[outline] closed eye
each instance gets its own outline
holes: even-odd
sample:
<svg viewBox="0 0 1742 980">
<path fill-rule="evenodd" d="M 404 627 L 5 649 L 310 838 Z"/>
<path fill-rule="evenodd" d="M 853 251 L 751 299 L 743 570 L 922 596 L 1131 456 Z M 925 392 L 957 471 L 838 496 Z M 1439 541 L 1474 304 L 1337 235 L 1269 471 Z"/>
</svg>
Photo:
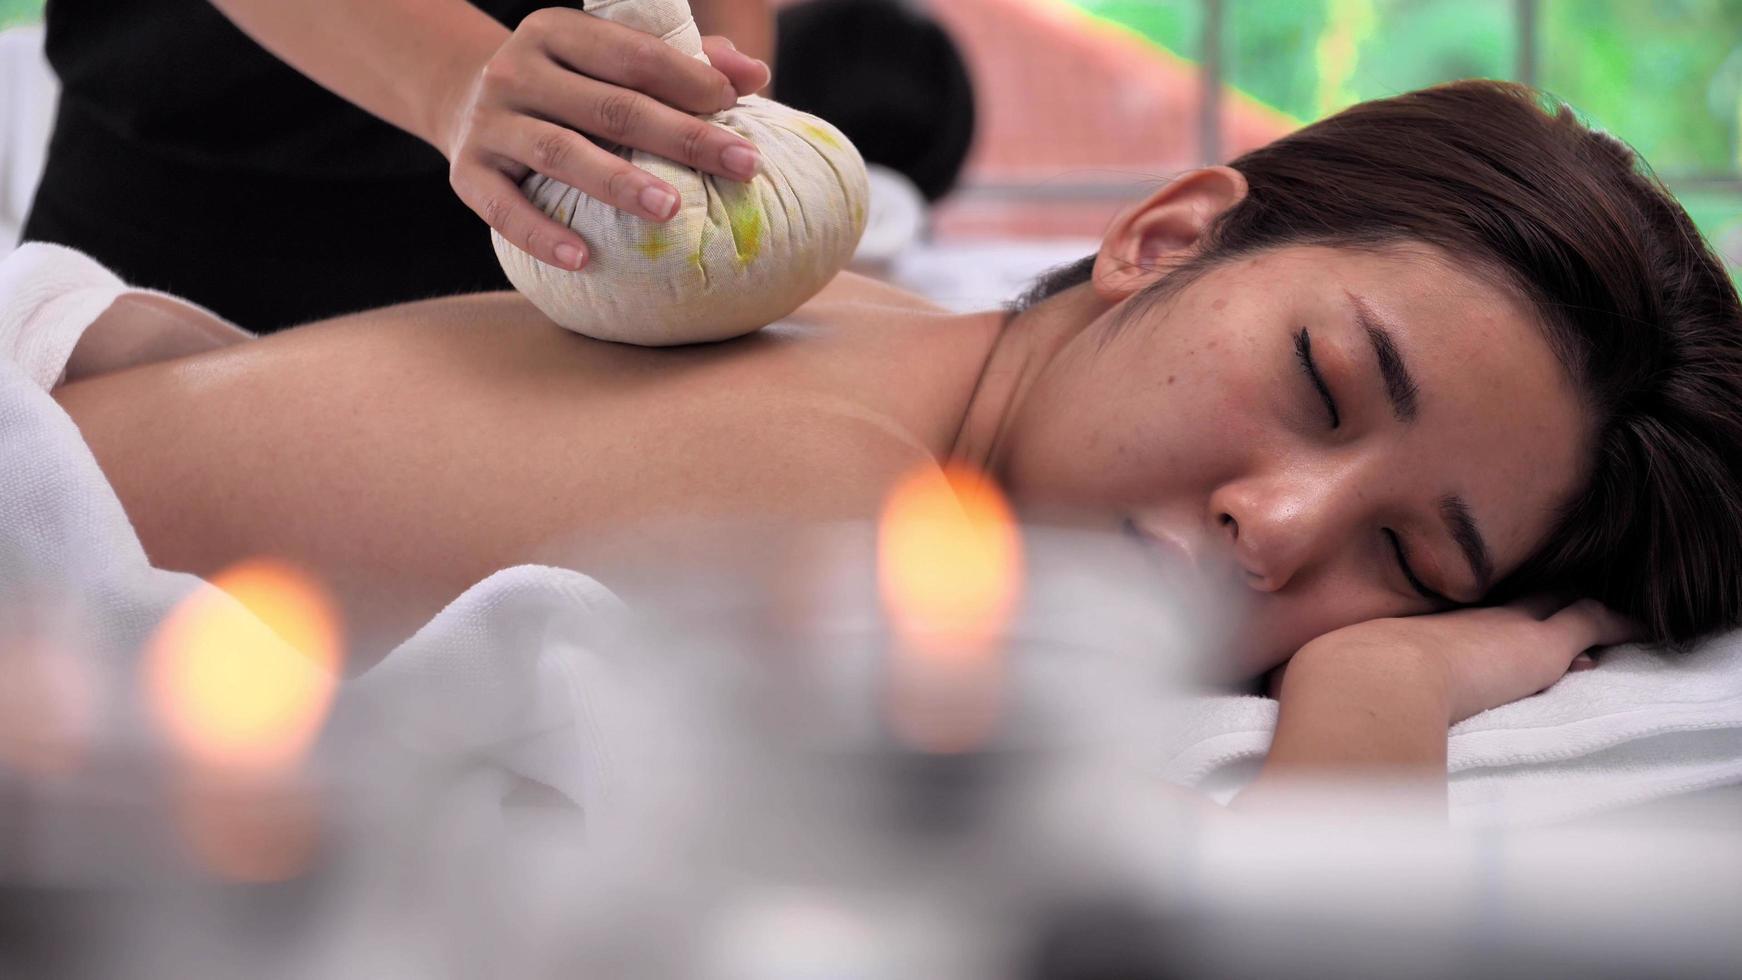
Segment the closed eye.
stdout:
<svg viewBox="0 0 1742 980">
<path fill-rule="evenodd" d="M 1398 564 L 1407 582 L 1421 596 L 1439 605 L 1450 607 L 1458 605 L 1445 596 L 1426 586 L 1415 574 L 1408 560 L 1408 552 L 1399 535 L 1390 528 L 1381 528 L 1390 542 Z"/>
<path fill-rule="evenodd" d="M 1340 415 L 1336 402 L 1322 376 L 1312 355 L 1310 333 L 1303 327 L 1294 337 L 1295 352 L 1303 370 L 1321 397 L 1328 411 L 1332 429 L 1337 429 L 1340 425 Z"/>
</svg>

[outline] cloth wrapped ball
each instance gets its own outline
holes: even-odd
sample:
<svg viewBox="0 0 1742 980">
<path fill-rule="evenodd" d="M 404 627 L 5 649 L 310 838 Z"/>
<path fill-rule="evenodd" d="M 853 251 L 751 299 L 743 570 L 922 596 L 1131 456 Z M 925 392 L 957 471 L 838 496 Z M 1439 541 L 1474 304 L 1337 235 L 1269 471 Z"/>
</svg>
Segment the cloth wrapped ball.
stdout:
<svg viewBox="0 0 1742 980">
<path fill-rule="evenodd" d="M 733 130 L 756 146 L 762 159 L 758 172 L 748 183 L 712 176 L 646 152 L 608 144 L 600 145 L 674 186 L 682 200 L 676 215 L 662 224 L 627 213 L 536 172 L 521 187 L 535 207 L 576 231 L 588 243 L 590 259 L 580 271 L 545 265 L 493 232 L 497 260 L 513 285 L 555 323 L 589 337 L 650 347 L 722 340 L 748 333 L 787 315 L 825 286 L 850 260 L 865 226 L 869 189 L 864 162 L 844 134 L 821 119 L 758 96 L 748 96 L 707 121 Z M 700 37 L 684 0 L 605 0 L 587 4 L 587 11 L 652 34 L 700 59 Z"/>
</svg>

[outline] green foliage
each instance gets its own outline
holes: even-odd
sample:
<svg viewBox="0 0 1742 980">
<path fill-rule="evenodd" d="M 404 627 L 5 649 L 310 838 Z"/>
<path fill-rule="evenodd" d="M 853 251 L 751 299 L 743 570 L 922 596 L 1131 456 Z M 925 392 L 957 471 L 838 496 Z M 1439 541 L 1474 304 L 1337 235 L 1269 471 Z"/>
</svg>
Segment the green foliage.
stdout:
<svg viewBox="0 0 1742 980">
<path fill-rule="evenodd" d="M 1742 0 L 1661 0 L 1652 4 L 1625 0 L 1544 0 L 1540 84 L 1637 148 L 1661 174 L 1734 174 L 1742 170 Z"/>
<path fill-rule="evenodd" d="M 40 19 L 44 0 L 0 0 L 0 28 L 36 21 Z"/>
<path fill-rule="evenodd" d="M 1715 190 L 1685 190 L 1678 193 L 1678 198 L 1707 238 L 1725 257 L 1738 284 L 1742 289 L 1742 192 Z"/>
<path fill-rule="evenodd" d="M 1685 207 L 1742 276 L 1742 0 L 1540 0 L 1538 24 L 1538 85 L 1577 108 L 1586 120 L 1630 142 L 1673 188 L 1678 176 L 1729 176 L 1732 187 L 1680 192 Z M 1518 62 L 1516 8 L 1513 0 L 1224 0 L 1224 75 L 1235 88 L 1304 122 L 1358 102 L 1462 77 L 1513 77 Z M 1198 0 L 1065 0 L 1096 16 L 1118 22 L 1182 57 L 1196 58 L 1203 17 Z"/>
<path fill-rule="evenodd" d="M 1122 25 L 1176 53 L 1194 58 L 1198 39 L 1202 29 L 1202 5 L 1196 0 L 1075 0 L 1075 6 L 1110 22 Z"/>
</svg>

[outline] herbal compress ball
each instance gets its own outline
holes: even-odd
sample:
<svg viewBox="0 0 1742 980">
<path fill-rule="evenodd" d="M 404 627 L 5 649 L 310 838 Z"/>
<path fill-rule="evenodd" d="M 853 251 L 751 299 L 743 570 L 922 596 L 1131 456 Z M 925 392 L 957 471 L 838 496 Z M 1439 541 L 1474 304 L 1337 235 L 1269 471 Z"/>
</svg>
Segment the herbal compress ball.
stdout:
<svg viewBox="0 0 1742 980">
<path fill-rule="evenodd" d="M 657 346 L 720 340 L 748 333 L 788 314 L 821 289 L 848 263 L 864 229 L 868 192 L 864 162 L 845 136 L 823 120 L 757 96 L 746 96 L 735 107 L 709 117 L 710 122 L 736 131 L 759 148 L 760 172 L 747 184 L 712 176 L 648 153 L 603 143 L 606 148 L 673 185 L 683 200 L 676 215 L 664 224 L 628 214 L 560 182 L 535 173 L 521 185 L 530 200 L 544 212 L 578 232 L 589 245 L 590 260 L 580 271 L 545 265 L 493 232 L 498 261 L 514 286 L 558 325 L 596 339 Z M 587 12 L 651 33 L 694 57 L 702 58 L 700 37 L 685 0 L 604 0 L 586 4 Z"/>
</svg>

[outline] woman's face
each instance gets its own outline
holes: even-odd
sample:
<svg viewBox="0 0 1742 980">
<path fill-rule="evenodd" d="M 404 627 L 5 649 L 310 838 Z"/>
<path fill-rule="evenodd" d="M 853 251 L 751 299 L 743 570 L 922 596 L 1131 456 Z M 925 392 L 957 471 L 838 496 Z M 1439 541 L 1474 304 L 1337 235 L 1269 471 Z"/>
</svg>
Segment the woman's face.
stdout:
<svg viewBox="0 0 1742 980">
<path fill-rule="evenodd" d="M 1532 552 L 1549 530 L 1555 511 L 1581 484 L 1589 435 L 1580 398 L 1525 306 L 1428 247 L 1371 251 L 1297 245 L 1232 260 L 1212 269 L 1108 336 L 1118 304 L 1073 337 L 1035 380 L 992 464 L 1020 507 L 1097 515 L 1236 598 L 1235 668 L 1248 677 L 1285 660 L 1310 639 L 1347 624 L 1473 602 Z"/>
</svg>

